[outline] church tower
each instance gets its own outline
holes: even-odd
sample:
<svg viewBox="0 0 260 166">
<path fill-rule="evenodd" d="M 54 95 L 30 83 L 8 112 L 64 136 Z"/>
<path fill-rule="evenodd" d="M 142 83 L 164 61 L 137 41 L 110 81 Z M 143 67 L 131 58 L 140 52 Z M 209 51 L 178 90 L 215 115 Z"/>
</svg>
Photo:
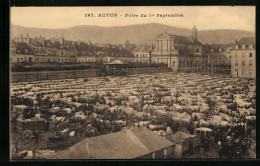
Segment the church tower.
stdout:
<svg viewBox="0 0 260 166">
<path fill-rule="evenodd" d="M 194 24 L 194 27 L 192 29 L 192 38 L 196 40 L 197 40 L 197 29 Z"/>
</svg>

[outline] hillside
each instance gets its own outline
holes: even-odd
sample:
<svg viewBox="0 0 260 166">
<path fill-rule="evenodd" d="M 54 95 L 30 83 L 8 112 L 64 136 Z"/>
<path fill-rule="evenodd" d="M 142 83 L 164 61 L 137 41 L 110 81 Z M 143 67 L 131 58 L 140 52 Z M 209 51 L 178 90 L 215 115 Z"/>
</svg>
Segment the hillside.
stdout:
<svg viewBox="0 0 260 166">
<path fill-rule="evenodd" d="M 89 40 L 93 43 L 110 43 L 114 44 L 125 43 L 126 39 L 130 41 L 130 43 L 141 44 L 153 44 L 157 36 L 163 32 L 167 30 L 167 33 L 185 36 L 189 36 L 191 33 L 191 29 L 179 28 L 166 25 L 162 24 L 153 23 L 149 24 L 143 24 L 126 26 L 112 27 L 89 26 L 87 25 L 77 26 L 69 28 L 63 29 L 47 29 L 35 28 L 23 27 L 15 25 L 11 25 L 11 37 L 18 36 L 28 33 L 32 37 L 38 36 L 40 35 L 47 38 L 54 37 L 60 37 L 64 34 L 65 39 L 70 40 L 78 41 L 79 40 L 88 42 Z M 222 44 L 233 43 L 237 40 L 239 40 L 243 37 L 253 37 L 256 35 L 252 32 L 236 30 L 206 30 L 202 31 L 198 30 L 198 40 L 204 43 L 211 43 Z"/>
</svg>

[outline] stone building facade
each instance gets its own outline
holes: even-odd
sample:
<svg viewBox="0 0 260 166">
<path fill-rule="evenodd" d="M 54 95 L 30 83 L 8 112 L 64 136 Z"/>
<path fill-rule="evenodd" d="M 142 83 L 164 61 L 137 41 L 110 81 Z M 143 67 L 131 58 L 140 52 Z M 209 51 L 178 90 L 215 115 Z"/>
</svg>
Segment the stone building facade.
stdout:
<svg viewBox="0 0 260 166">
<path fill-rule="evenodd" d="M 233 45 L 234 44 L 215 44 L 207 45 L 207 44 L 203 46 L 203 48 L 205 56 L 205 65 L 206 73 L 210 74 L 213 73 L 220 73 L 231 74 L 231 64 L 230 66 L 231 58 L 231 49 Z"/>
<path fill-rule="evenodd" d="M 136 48 L 133 52 L 134 58 L 134 62 L 138 62 L 139 64 L 139 62 L 144 63 L 151 63 L 151 54 L 152 48 L 151 46 L 143 45 L 145 46 L 140 46 Z"/>
<path fill-rule="evenodd" d="M 151 57 L 151 62 L 154 63 L 165 63 L 176 72 L 180 71 L 183 72 L 202 72 L 203 70 L 203 46 L 197 39 L 197 28 L 194 26 L 192 29 L 192 33 L 191 37 L 180 36 L 176 35 L 169 34 L 166 32 L 158 36 L 156 40 L 156 44 L 155 49 L 153 49 Z"/>
<path fill-rule="evenodd" d="M 255 42 L 255 38 L 249 37 L 251 38 L 243 38 L 238 42 L 235 45 L 231 50 L 231 73 L 233 77 L 240 77 L 255 78 L 256 76 L 256 59 Z"/>
</svg>

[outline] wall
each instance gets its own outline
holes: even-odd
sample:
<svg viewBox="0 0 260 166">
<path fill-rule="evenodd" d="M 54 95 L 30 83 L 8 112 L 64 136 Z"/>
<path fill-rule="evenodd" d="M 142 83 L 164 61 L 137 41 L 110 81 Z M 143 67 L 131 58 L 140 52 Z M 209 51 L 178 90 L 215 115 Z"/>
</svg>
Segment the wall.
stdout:
<svg viewBox="0 0 260 166">
<path fill-rule="evenodd" d="M 46 80 L 65 79 L 81 78 L 88 77 L 93 77 L 97 76 L 98 70 L 96 69 L 90 69 L 88 70 L 73 70 L 57 71 L 53 71 L 35 72 L 11 72 L 11 82 L 26 82 L 35 81 Z"/>
<path fill-rule="evenodd" d="M 49 80 L 65 79 L 84 78 L 91 77 L 95 77 L 99 75 L 99 70 L 97 69 L 89 69 L 87 70 L 72 70 L 58 71 L 54 71 L 34 72 L 11 72 L 11 81 L 12 83 L 17 82 L 28 82 L 32 81 Z M 149 68 L 126 68 L 125 71 L 128 74 L 126 75 L 137 74 L 142 74 L 146 73 L 149 74 L 155 73 L 166 72 L 169 70 L 159 67 L 151 67 Z"/>
<path fill-rule="evenodd" d="M 231 73 L 233 77 L 248 77 L 255 78 L 256 76 L 256 63 L 255 58 L 256 58 L 255 54 L 255 50 L 253 49 L 235 49 L 231 51 Z M 245 61 L 245 65 L 243 67 L 242 62 L 243 61 Z M 252 65 L 249 65 L 249 61 L 252 61 Z M 249 54 L 252 53 L 252 57 L 249 57 Z M 252 72 L 250 75 L 249 71 L 253 71 Z M 236 65 L 236 60 L 237 62 L 238 65 Z M 244 56 L 241 55 L 245 54 L 244 55 Z"/>
</svg>

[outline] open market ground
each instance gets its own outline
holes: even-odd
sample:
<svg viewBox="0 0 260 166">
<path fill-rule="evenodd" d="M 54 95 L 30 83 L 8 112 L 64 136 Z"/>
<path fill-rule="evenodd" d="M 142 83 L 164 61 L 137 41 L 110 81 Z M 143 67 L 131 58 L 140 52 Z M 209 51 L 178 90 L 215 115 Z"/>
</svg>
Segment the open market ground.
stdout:
<svg viewBox="0 0 260 166">
<path fill-rule="evenodd" d="M 50 80 L 31 82 L 12 83 L 10 88 L 12 101 L 10 105 L 25 105 L 34 107 L 38 106 L 42 117 L 51 121 L 55 119 L 58 124 L 57 126 L 50 125 L 48 131 L 42 131 L 38 143 L 35 142 L 33 138 L 28 141 L 23 140 L 22 134 L 12 130 L 11 135 L 11 142 L 16 148 L 15 152 L 20 152 L 24 150 L 58 150 L 65 149 L 85 138 L 119 131 L 125 127 L 133 126 L 138 124 L 149 125 L 151 130 L 155 125 L 164 125 L 165 129 L 153 130 L 159 135 L 163 137 L 168 134 L 165 128 L 170 126 L 172 134 L 178 131 L 187 131 L 187 124 L 193 123 L 194 126 L 208 126 L 212 127 L 221 126 L 230 126 L 236 124 L 243 123 L 255 117 L 255 79 L 233 78 L 229 76 L 215 75 L 207 75 L 180 73 L 176 74 L 172 73 L 158 73 L 156 74 L 140 74 L 128 76 L 116 77 L 112 76 L 83 79 Z M 65 131 L 74 132 L 76 136 L 70 137 L 66 137 L 65 141 L 57 143 L 49 144 L 48 141 L 50 136 L 55 135 L 57 131 Z M 216 148 L 212 147 L 206 155 L 203 154 L 203 150 L 196 154 L 189 156 L 191 158 L 219 158 Z M 62 114 L 58 114 L 59 111 L 66 112 Z M 47 113 L 40 110 L 47 109 Z"/>
</svg>

